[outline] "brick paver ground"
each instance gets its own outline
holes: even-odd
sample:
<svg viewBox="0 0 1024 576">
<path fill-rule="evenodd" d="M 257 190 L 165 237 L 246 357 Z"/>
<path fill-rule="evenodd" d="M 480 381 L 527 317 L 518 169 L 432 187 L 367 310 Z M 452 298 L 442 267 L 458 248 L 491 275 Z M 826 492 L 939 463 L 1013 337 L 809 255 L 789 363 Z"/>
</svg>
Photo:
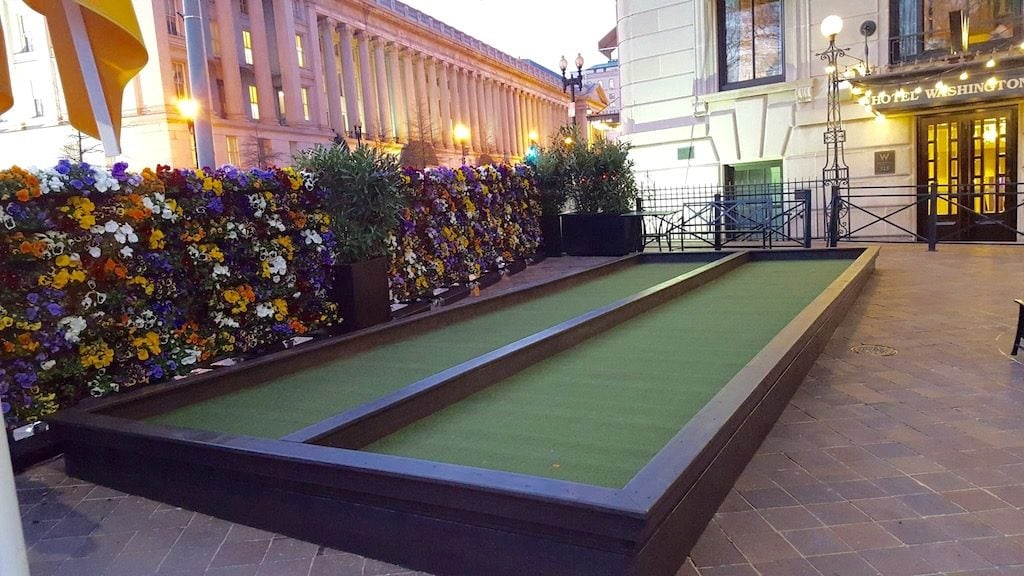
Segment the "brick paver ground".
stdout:
<svg viewBox="0 0 1024 576">
<path fill-rule="evenodd" d="M 933 254 L 918 246 L 885 246 L 876 273 L 700 540 L 680 575 L 895 576 L 918 574 L 1024 575 L 1024 359 L 1008 356 L 1016 315 L 1011 299 L 1024 296 L 1024 247 L 942 246 Z M 64 476 L 60 459 L 20 474 L 17 483 L 33 576 L 63 575 L 86 576 L 229 576 L 277 575 L 330 576 L 419 574 L 399 567 L 306 543 L 113 491 Z M 555 258 L 494 287 L 500 291 L 582 265 L 578 261 Z M 896 356 L 859 355 L 850 350 L 857 344 L 878 344 L 898 349 Z"/>
</svg>

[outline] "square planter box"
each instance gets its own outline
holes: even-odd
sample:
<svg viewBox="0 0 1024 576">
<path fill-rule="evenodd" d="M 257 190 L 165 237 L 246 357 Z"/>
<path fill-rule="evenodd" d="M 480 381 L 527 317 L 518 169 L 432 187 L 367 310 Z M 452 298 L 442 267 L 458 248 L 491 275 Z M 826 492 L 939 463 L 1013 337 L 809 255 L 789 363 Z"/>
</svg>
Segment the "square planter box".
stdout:
<svg viewBox="0 0 1024 576">
<path fill-rule="evenodd" d="M 620 256 L 637 251 L 640 241 L 641 227 L 639 218 L 630 218 L 615 214 L 586 214 L 573 213 L 561 215 L 562 246 L 566 253 L 572 256 Z"/>
<path fill-rule="evenodd" d="M 542 243 L 537 252 L 549 257 L 558 257 L 562 256 L 563 250 L 561 224 L 561 215 L 541 215 L 538 219 L 542 236 Z"/>
<path fill-rule="evenodd" d="M 348 264 L 338 264 L 334 266 L 334 285 L 329 296 L 340 308 L 343 320 L 339 328 L 341 332 L 346 333 L 376 325 L 391 320 L 387 259 L 382 257 L 364 262 Z"/>
</svg>

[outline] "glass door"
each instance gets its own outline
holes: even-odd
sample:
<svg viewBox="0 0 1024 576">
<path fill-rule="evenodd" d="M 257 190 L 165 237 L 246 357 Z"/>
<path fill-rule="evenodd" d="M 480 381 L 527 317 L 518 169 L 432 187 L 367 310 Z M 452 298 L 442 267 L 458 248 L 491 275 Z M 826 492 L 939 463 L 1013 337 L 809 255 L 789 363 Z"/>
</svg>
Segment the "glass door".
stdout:
<svg viewBox="0 0 1024 576">
<path fill-rule="evenodd" d="M 1016 224 L 1016 109 L 1006 108 L 964 114 L 921 117 L 918 124 L 918 183 L 926 187 L 937 185 L 939 195 L 937 208 L 938 238 L 945 241 L 1014 241 Z M 924 202 L 918 209 L 918 232 L 926 236 L 930 206 Z"/>
</svg>

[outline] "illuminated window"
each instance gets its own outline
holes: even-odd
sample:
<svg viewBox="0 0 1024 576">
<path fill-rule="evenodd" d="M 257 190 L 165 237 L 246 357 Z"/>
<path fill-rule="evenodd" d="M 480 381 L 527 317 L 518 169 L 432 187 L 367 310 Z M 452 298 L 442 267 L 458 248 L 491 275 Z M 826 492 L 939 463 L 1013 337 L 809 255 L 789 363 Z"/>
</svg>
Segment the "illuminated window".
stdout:
<svg viewBox="0 0 1024 576">
<path fill-rule="evenodd" d="M 285 118 L 285 96 L 283 90 L 278 90 L 277 93 L 278 114 L 278 118 Z"/>
<path fill-rule="evenodd" d="M 295 44 L 298 62 L 298 65 L 303 68 L 306 67 L 304 53 L 302 36 L 299 34 L 295 34 Z"/>
<path fill-rule="evenodd" d="M 309 98 L 309 93 L 308 88 L 304 87 L 301 90 L 301 99 L 303 111 L 303 116 L 306 121 L 310 121 Z"/>
<path fill-rule="evenodd" d="M 183 36 L 183 23 L 181 20 L 181 14 L 183 10 L 180 0 L 165 0 L 165 15 L 168 34 L 174 36 Z"/>
<path fill-rule="evenodd" d="M 186 66 L 185 63 L 179 62 L 172 62 L 172 73 L 176 98 L 180 100 L 188 97 L 188 90 Z"/>
<path fill-rule="evenodd" d="M 242 33 L 243 44 L 244 62 L 252 66 L 253 62 L 252 37 L 250 30 L 243 30 Z"/>
<path fill-rule="evenodd" d="M 238 139 L 236 136 L 226 136 L 227 150 L 227 155 L 228 163 L 237 167 L 240 163 L 240 151 Z"/>
<path fill-rule="evenodd" d="M 784 81 L 784 57 L 783 44 L 784 28 L 782 0 L 718 0 L 719 26 L 719 63 L 722 89 Z"/>
<path fill-rule="evenodd" d="M 220 36 L 219 27 L 216 22 L 210 22 L 210 35 L 211 33 L 210 41 L 212 52 L 213 57 L 220 57 Z"/>
<path fill-rule="evenodd" d="M 256 86 L 250 84 L 249 89 L 250 115 L 253 120 L 260 120 L 258 92 Z"/>
</svg>

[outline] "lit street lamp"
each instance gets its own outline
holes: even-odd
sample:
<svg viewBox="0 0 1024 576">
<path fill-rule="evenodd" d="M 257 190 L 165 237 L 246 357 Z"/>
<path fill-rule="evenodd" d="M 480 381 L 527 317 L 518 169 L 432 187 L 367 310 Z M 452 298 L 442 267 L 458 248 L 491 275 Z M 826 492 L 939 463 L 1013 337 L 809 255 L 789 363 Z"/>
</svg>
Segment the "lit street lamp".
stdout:
<svg viewBox="0 0 1024 576">
<path fill-rule="evenodd" d="M 461 123 L 454 125 L 453 134 L 455 142 L 461 145 L 462 159 L 462 165 L 466 165 L 467 159 L 467 145 L 470 138 L 470 129 Z"/>
<path fill-rule="evenodd" d="M 568 88 L 572 89 L 571 93 L 572 99 L 575 103 L 577 87 L 581 93 L 583 89 L 582 76 L 582 68 L 584 61 L 580 52 L 574 62 L 577 68 L 577 72 L 575 76 L 571 73 L 567 78 L 566 73 L 568 62 L 563 54 L 560 60 L 559 65 L 562 74 L 563 92 Z"/>
<path fill-rule="evenodd" d="M 826 146 L 826 165 L 823 171 L 823 180 L 826 186 L 833 185 L 849 184 L 849 169 L 845 162 L 844 148 L 846 133 L 842 126 L 841 107 L 839 100 L 839 85 L 841 81 L 838 65 L 839 58 L 848 55 L 845 49 L 837 47 L 835 41 L 844 26 L 840 16 L 830 15 L 821 22 L 821 33 L 828 41 L 828 47 L 818 56 L 825 62 L 828 75 L 827 98 L 827 117 L 824 135 L 824 142 Z"/>
<path fill-rule="evenodd" d="M 196 138 L 195 121 L 199 113 L 199 106 L 197 101 L 191 98 L 178 99 L 177 106 L 178 110 L 182 117 L 186 119 L 190 136 L 196 168 L 200 168 L 198 152 L 198 144 Z"/>
</svg>

